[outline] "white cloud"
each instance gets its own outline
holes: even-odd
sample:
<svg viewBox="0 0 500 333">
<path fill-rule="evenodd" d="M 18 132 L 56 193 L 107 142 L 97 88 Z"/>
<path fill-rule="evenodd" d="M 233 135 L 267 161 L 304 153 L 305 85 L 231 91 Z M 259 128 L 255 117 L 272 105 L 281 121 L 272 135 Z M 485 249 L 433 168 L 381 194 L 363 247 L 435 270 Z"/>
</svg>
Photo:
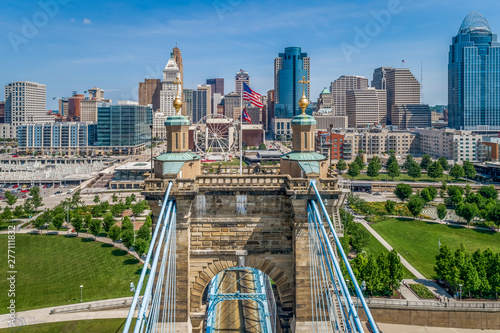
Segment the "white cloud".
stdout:
<svg viewBox="0 0 500 333">
<path fill-rule="evenodd" d="M 84 17 L 83 24 L 90 24 L 93 22 L 89 19 L 85 18 Z"/>
</svg>

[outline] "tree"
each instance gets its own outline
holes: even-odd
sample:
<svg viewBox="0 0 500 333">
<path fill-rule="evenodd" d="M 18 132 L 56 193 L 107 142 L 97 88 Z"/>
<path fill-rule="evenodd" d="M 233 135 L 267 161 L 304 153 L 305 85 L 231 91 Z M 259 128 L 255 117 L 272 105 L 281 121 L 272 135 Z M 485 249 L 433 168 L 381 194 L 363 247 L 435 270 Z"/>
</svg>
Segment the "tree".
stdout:
<svg viewBox="0 0 500 333">
<path fill-rule="evenodd" d="M 150 228 L 145 224 L 143 224 L 139 229 L 137 235 L 137 237 L 141 238 L 149 242 L 150 240 L 151 235 Z"/>
<path fill-rule="evenodd" d="M 381 168 L 381 166 L 377 159 L 372 159 L 369 164 L 368 167 L 367 171 L 367 175 L 372 178 L 376 177 L 379 175 L 379 171 Z"/>
<path fill-rule="evenodd" d="M 444 170 L 441 164 L 437 161 L 434 162 L 428 166 L 428 170 L 427 173 L 429 177 L 434 178 L 434 181 L 436 181 L 436 178 L 439 178 L 443 176 L 443 170 Z"/>
<path fill-rule="evenodd" d="M 443 204 L 439 204 L 437 207 L 437 214 L 439 219 L 442 220 L 446 217 L 447 213 L 446 205 Z"/>
<path fill-rule="evenodd" d="M 13 213 L 15 217 L 20 218 L 25 214 L 25 212 L 22 206 L 20 205 L 19 205 L 15 207 Z"/>
<path fill-rule="evenodd" d="M 374 290 L 376 292 L 379 290 L 380 286 L 380 279 L 378 267 L 374 256 L 373 255 L 369 255 L 367 259 L 367 263 L 364 270 L 364 274 L 366 281 L 365 279 L 367 289 L 369 290 L 371 295 L 373 295 Z"/>
<path fill-rule="evenodd" d="M 464 191 L 462 187 L 458 186 L 448 186 L 447 190 L 448 196 L 446 199 L 445 203 L 450 206 L 455 206 L 462 202 L 463 200 L 463 195 Z"/>
<path fill-rule="evenodd" d="M 127 216 L 125 216 L 122 220 L 121 230 L 123 231 L 126 230 L 133 230 L 134 228 L 133 224 L 131 222 L 130 218 Z"/>
<path fill-rule="evenodd" d="M 391 288 L 391 290 L 394 290 L 397 285 L 398 287 L 403 278 L 403 266 L 397 253 L 394 249 L 389 253 L 388 257 L 389 267 L 389 280 L 388 278 Z"/>
<path fill-rule="evenodd" d="M 464 189 L 465 189 L 465 194 L 468 195 L 469 195 L 470 192 L 471 194 L 472 188 L 470 184 L 467 184 Z"/>
<path fill-rule="evenodd" d="M 101 211 L 103 212 L 107 212 L 105 211 L 109 210 L 110 205 L 108 201 L 103 201 L 100 203 Z"/>
<path fill-rule="evenodd" d="M 2 213 L 2 217 L 5 221 L 10 222 L 13 218 L 13 214 L 11 208 L 7 206 Z"/>
<path fill-rule="evenodd" d="M 121 237 L 122 241 L 125 247 L 128 249 L 133 245 L 134 241 L 134 235 L 132 230 L 130 229 L 123 230 L 122 228 Z"/>
<path fill-rule="evenodd" d="M 101 205 L 96 205 L 92 207 L 91 212 L 91 213 L 93 217 L 97 217 L 101 216 L 103 211 L 101 207 Z"/>
<path fill-rule="evenodd" d="M 498 193 L 493 184 L 488 186 L 482 186 L 479 190 L 478 192 L 485 198 L 490 199 L 494 199 L 495 201 L 498 197 Z"/>
<path fill-rule="evenodd" d="M 358 165 L 359 169 L 359 170 L 363 170 L 365 166 L 365 165 L 361 156 L 357 155 L 353 163 L 356 163 Z"/>
<path fill-rule="evenodd" d="M 149 243 L 145 239 L 139 238 L 135 241 L 134 248 L 135 252 L 139 255 L 139 257 L 143 255 L 146 251 Z"/>
<path fill-rule="evenodd" d="M 369 231 L 361 225 L 359 224 L 355 224 L 352 226 L 355 226 L 352 231 L 351 244 L 353 248 L 356 252 L 360 252 L 367 246 L 369 241 L 370 235 Z"/>
<path fill-rule="evenodd" d="M 406 157 L 406 159 L 403 165 L 403 168 L 408 171 L 410 167 L 413 163 L 417 163 L 414 160 L 412 155 L 410 154 L 409 153 Z"/>
<path fill-rule="evenodd" d="M 115 221 L 113 215 L 109 212 L 105 214 L 103 218 L 103 227 L 106 232 L 108 232 L 115 223 Z"/>
<path fill-rule="evenodd" d="M 471 224 L 470 223 L 473 219 L 479 215 L 479 210 L 476 204 L 477 203 L 459 203 L 455 211 L 457 215 L 463 218 L 467 221 L 467 224 Z"/>
<path fill-rule="evenodd" d="M 448 161 L 445 157 L 441 156 L 442 157 L 439 157 L 438 161 L 441 165 L 445 171 L 449 170 L 449 165 Z"/>
<path fill-rule="evenodd" d="M 460 178 L 461 178 L 465 177 L 465 173 L 463 168 L 457 163 L 456 162 L 450 170 L 449 174 L 457 180 Z"/>
<path fill-rule="evenodd" d="M 77 238 L 78 236 L 80 231 L 83 227 L 84 222 L 81 216 L 78 213 L 71 221 L 71 225 L 72 223 L 73 228 L 77 234 Z"/>
<path fill-rule="evenodd" d="M 23 207 L 23 209 L 24 213 L 30 217 L 34 211 L 34 207 L 33 202 L 29 199 L 28 199 L 24 202 Z"/>
<path fill-rule="evenodd" d="M 65 219 L 63 214 L 58 214 L 53 218 L 52 223 L 57 230 L 59 231 L 63 224 Z"/>
<path fill-rule="evenodd" d="M 152 220 L 150 215 L 147 215 L 146 218 L 145 223 L 143 224 L 147 225 L 148 228 L 151 228 L 152 226 Z"/>
<path fill-rule="evenodd" d="M 420 197 L 416 195 L 412 195 L 409 200 L 407 204 L 407 206 L 409 210 L 412 214 L 413 216 L 418 217 L 422 211 L 423 208 L 425 204 L 425 201 Z"/>
<path fill-rule="evenodd" d="M 136 200 L 136 196 L 133 192 L 130 196 L 131 199 L 134 203 Z"/>
<path fill-rule="evenodd" d="M 378 255 L 378 256 L 376 260 L 379 272 L 380 286 L 380 288 L 383 293 L 387 293 L 391 291 L 391 283 L 389 279 L 390 275 L 390 266 L 387 253 L 383 252 Z"/>
<path fill-rule="evenodd" d="M 349 165 L 349 169 L 347 173 L 350 177 L 351 176 L 353 180 L 355 178 L 353 177 L 357 177 L 360 173 L 360 170 L 358 164 L 354 162 Z"/>
<path fill-rule="evenodd" d="M 44 216 L 38 216 L 32 223 L 35 228 L 39 230 L 39 233 L 43 227 L 44 227 L 46 222 L 45 218 L 42 217 Z"/>
<path fill-rule="evenodd" d="M 266 143 L 261 142 L 259 145 L 259 148 L 257 149 L 262 150 L 267 150 L 267 148 L 265 144 Z"/>
<path fill-rule="evenodd" d="M 397 198 L 398 198 L 403 202 L 411 196 L 413 191 L 412 187 L 410 185 L 402 183 L 401 183 L 397 185 L 394 191 L 395 194 Z"/>
<path fill-rule="evenodd" d="M 71 205 L 74 207 L 77 207 L 81 205 L 83 202 L 82 203 L 81 191 L 79 190 L 72 195 L 71 201 Z"/>
<path fill-rule="evenodd" d="M 143 202 L 138 202 L 132 206 L 132 210 L 133 214 L 137 216 L 141 214 L 145 209 Z"/>
<path fill-rule="evenodd" d="M 468 161 L 464 161 L 463 163 L 463 167 L 464 171 L 466 177 L 471 179 L 475 178 L 476 174 L 476 171 L 474 166 L 472 162 Z"/>
<path fill-rule="evenodd" d="M 429 192 L 428 188 L 425 188 L 420 191 L 420 197 L 427 203 L 432 201 L 432 198 L 430 193 Z"/>
<path fill-rule="evenodd" d="M 439 280 L 444 281 L 450 281 L 453 279 L 452 276 L 454 274 L 453 270 L 454 266 L 454 259 L 453 254 L 447 245 L 442 245 L 439 250 L 439 254 L 436 257 L 436 266 L 433 267 Z"/>
<path fill-rule="evenodd" d="M 500 227 L 500 205 L 495 205 L 493 209 L 489 211 L 488 216 L 488 218 L 492 221 L 498 226 Z M 5 211 L 4 212 L 5 214 Z"/>
<path fill-rule="evenodd" d="M 32 187 L 29 192 L 31 197 L 29 200 L 31 201 L 35 211 L 40 207 L 41 207 L 45 204 L 43 204 L 43 200 L 40 194 L 40 188 L 38 187 Z"/>
<path fill-rule="evenodd" d="M 121 231 L 119 226 L 115 225 L 114 225 L 109 229 L 108 236 L 109 238 L 115 242 L 120 238 Z"/>
<path fill-rule="evenodd" d="M 388 213 L 389 214 L 393 214 L 396 204 L 396 202 L 389 200 L 387 200 L 385 204 L 385 208 Z"/>
<path fill-rule="evenodd" d="M 6 191 L 5 194 L 5 198 L 7 202 L 8 205 L 12 207 L 17 201 L 17 197 L 13 195 L 10 191 Z"/>
<path fill-rule="evenodd" d="M 426 155 L 423 155 L 421 160 L 420 167 L 423 169 L 427 170 L 427 169 L 430 165 L 432 162 L 431 158 L 428 154 L 424 154 Z"/>
<path fill-rule="evenodd" d="M 416 178 L 420 178 L 422 175 L 421 168 L 418 164 L 418 163 L 412 160 L 407 169 L 407 172 L 409 176 L 413 178 L 414 182 L 416 179 Z"/>
<path fill-rule="evenodd" d="M 387 167 L 387 173 L 390 178 L 391 176 L 391 180 L 394 180 L 394 178 L 400 176 L 400 172 L 399 165 L 396 159 L 394 159 Z M 390 155 L 393 156 L 395 155 Z"/>
<path fill-rule="evenodd" d="M 396 155 L 395 157 L 394 153 L 391 153 L 387 161 L 386 166 L 387 168 L 392 162 L 396 161 L 394 162 L 397 162 Z"/>
<path fill-rule="evenodd" d="M 345 161 L 342 159 L 341 159 L 337 162 L 336 166 L 337 170 L 341 173 L 347 169 L 347 165 Z"/>
<path fill-rule="evenodd" d="M 94 203 L 99 204 L 100 200 L 100 199 L 99 195 L 95 195 L 93 201 Z"/>
<path fill-rule="evenodd" d="M 125 206 L 126 208 L 130 208 L 130 207 L 132 203 L 132 198 L 129 196 L 128 195 L 125 199 Z"/>
<path fill-rule="evenodd" d="M 91 233 L 94 235 L 95 239 L 97 239 L 97 237 L 99 234 L 101 230 L 101 221 L 96 219 L 93 219 L 90 224 L 90 226 L 89 228 Z"/>
<path fill-rule="evenodd" d="M 118 198 L 116 194 L 113 194 L 112 199 L 113 202 L 117 202 L 118 200 Z"/>
</svg>

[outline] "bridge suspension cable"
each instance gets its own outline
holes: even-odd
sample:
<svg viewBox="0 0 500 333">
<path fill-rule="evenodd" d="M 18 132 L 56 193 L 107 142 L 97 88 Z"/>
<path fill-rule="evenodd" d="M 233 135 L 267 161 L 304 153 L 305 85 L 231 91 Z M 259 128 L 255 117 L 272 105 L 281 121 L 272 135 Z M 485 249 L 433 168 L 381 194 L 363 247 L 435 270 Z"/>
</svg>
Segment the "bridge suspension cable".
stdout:
<svg viewBox="0 0 500 333">
<path fill-rule="evenodd" d="M 176 286 L 176 205 L 169 197 L 173 182 L 169 182 L 162 205 L 156 228 L 155 229 L 132 303 L 124 328 L 123 333 L 129 333 L 137 306 L 138 308 L 137 318 L 133 332 L 135 333 L 150 332 L 175 332 L 175 308 Z M 148 269 L 149 274 L 145 288 L 143 289 L 143 285 Z M 150 264 L 152 255 L 153 258 Z"/>
<path fill-rule="evenodd" d="M 372 332 L 378 333 L 379 331 L 368 307 L 335 231 L 334 227 L 324 205 L 323 201 L 316 186 L 315 180 L 311 180 L 310 185 L 315 190 L 316 200 L 308 200 L 308 222 L 311 269 L 310 273 L 311 283 L 311 295 L 314 332 L 353 332 L 360 333 L 364 332 L 357 310 L 351 298 L 340 264 L 342 262 L 353 284 L 356 295 L 361 304 L 366 315 Z M 328 225 L 329 233 L 325 228 L 323 221 L 324 216 Z M 332 237 L 337 250 L 335 251 L 329 236 Z M 341 255 L 341 262 L 337 257 L 337 252 Z M 321 208 L 322 215 L 318 208 L 318 203 Z"/>
</svg>

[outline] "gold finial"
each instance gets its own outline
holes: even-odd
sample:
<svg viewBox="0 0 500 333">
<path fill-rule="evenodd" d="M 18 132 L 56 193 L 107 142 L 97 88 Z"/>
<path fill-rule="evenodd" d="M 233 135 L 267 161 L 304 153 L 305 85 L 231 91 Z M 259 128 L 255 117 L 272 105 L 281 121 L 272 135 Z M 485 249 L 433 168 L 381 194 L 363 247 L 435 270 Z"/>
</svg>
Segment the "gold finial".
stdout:
<svg viewBox="0 0 500 333">
<path fill-rule="evenodd" d="M 309 102 L 306 96 L 305 95 L 305 84 L 309 84 L 309 80 L 305 80 L 305 75 L 304 77 L 303 75 L 302 80 L 299 81 L 299 84 L 303 84 L 303 94 L 300 100 L 299 101 L 299 106 L 302 110 L 302 114 L 305 114 L 305 111 L 307 107 L 309 104 Z"/>
<path fill-rule="evenodd" d="M 179 89 L 177 86 L 177 95 L 173 102 L 173 105 L 176 111 L 177 116 L 178 115 L 181 107 L 182 107 L 183 104 L 182 101 L 179 96 Z M 176 86 L 182 84 L 179 77 L 177 77 L 173 82 Z"/>
</svg>

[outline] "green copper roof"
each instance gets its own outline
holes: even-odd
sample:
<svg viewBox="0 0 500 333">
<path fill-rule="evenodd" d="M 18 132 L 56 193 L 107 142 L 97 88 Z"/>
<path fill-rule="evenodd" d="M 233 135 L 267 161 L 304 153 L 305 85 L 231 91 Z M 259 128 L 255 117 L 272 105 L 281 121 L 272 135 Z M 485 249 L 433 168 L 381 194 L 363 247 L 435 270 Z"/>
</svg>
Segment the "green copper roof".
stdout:
<svg viewBox="0 0 500 333">
<path fill-rule="evenodd" d="M 316 125 L 317 123 L 314 117 L 305 114 L 301 114 L 294 117 L 291 122 L 292 125 Z"/>
<path fill-rule="evenodd" d="M 201 160 L 200 156 L 197 155 L 191 152 L 185 152 L 181 153 L 165 153 L 159 156 L 155 157 L 155 160 L 166 162 L 168 161 L 171 162 L 182 162 L 196 160 Z"/>
<path fill-rule="evenodd" d="M 325 87 L 321 93 L 319 94 L 330 94 L 330 91 Z"/>
<path fill-rule="evenodd" d="M 163 174 L 178 174 L 181 170 L 185 163 L 186 162 L 166 162 L 164 163 L 163 164 Z"/>
<path fill-rule="evenodd" d="M 322 161 L 326 159 L 326 157 L 318 153 L 314 152 L 291 152 L 281 156 L 282 160 L 304 161 Z"/>
<path fill-rule="evenodd" d="M 304 172 L 306 174 L 315 173 L 319 174 L 320 173 L 320 169 L 319 162 L 315 161 L 299 161 L 298 163 L 300 167 Z"/>
<path fill-rule="evenodd" d="M 189 126 L 190 124 L 190 122 L 188 118 L 184 116 L 180 115 L 175 115 L 167 118 L 164 123 L 165 126 L 187 125 Z"/>
</svg>

